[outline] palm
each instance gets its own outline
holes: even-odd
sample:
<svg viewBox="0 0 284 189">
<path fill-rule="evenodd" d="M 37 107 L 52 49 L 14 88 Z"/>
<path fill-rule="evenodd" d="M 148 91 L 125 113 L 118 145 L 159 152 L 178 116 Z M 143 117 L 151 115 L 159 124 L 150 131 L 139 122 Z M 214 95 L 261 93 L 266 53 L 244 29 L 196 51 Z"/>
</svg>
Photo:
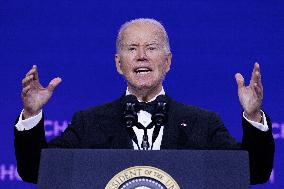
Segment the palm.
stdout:
<svg viewBox="0 0 284 189">
<path fill-rule="evenodd" d="M 260 109 L 261 105 L 261 102 L 259 102 L 260 98 L 259 100 L 255 91 L 252 87 L 248 86 L 245 86 L 238 90 L 238 92 L 240 100 L 240 102 L 242 106 L 245 111 L 245 112 L 249 113 L 253 113 L 255 110 Z"/>
<path fill-rule="evenodd" d="M 61 78 L 56 78 L 52 80 L 46 88 L 45 88 L 40 84 L 39 80 L 36 66 L 34 66 L 27 74 L 22 83 L 23 83 L 22 99 L 25 112 L 27 112 L 28 115 L 32 115 L 37 114 L 48 101 L 52 95 L 54 88 L 61 82 Z"/>
<path fill-rule="evenodd" d="M 36 111 L 42 108 L 44 104 L 46 104 L 49 99 L 51 96 L 51 92 L 44 88 L 42 86 L 38 81 L 33 81 L 31 84 L 31 88 L 29 92 L 23 97 L 24 109 L 34 111 Z"/>
<path fill-rule="evenodd" d="M 252 117 L 260 112 L 263 96 L 263 89 L 261 81 L 260 71 L 259 64 L 256 63 L 254 66 L 253 72 L 251 77 L 250 84 L 247 86 L 244 85 L 244 79 L 242 75 L 238 73 L 236 75 L 236 79 L 238 86 L 238 94 L 240 102 L 244 110 L 246 115 L 248 115 Z"/>
</svg>

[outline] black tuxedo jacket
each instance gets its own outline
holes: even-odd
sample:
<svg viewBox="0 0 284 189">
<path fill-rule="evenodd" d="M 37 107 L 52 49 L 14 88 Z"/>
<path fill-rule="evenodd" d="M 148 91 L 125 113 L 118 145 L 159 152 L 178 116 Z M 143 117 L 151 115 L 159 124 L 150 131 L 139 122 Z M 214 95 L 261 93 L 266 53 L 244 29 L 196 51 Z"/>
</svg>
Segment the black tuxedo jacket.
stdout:
<svg viewBox="0 0 284 189">
<path fill-rule="evenodd" d="M 263 132 L 255 128 L 244 119 L 242 120 L 243 132 L 243 138 L 241 143 L 238 143 L 229 133 L 220 119 L 215 113 L 195 107 L 185 105 L 177 102 L 169 98 L 168 124 L 165 126 L 162 139 L 161 149 L 228 149 L 239 150 L 243 149 L 249 152 L 251 178 L 251 184 L 266 182 L 269 178 L 273 166 L 274 148 L 274 141 L 272 135 L 270 118 L 267 116 L 269 131 Z M 45 139 L 44 124 L 43 118 L 39 124 L 30 130 L 24 131 L 17 131 L 15 128 L 15 148 L 18 172 L 22 179 L 26 181 L 36 183 L 37 181 L 39 162 L 41 149 L 46 148 L 80 148 L 103 149 L 133 149 L 133 144 L 125 127 L 122 122 L 123 108 L 123 102 L 122 97 L 111 103 L 99 106 L 75 113 L 71 123 L 63 133 L 58 137 L 47 143 Z"/>
</svg>

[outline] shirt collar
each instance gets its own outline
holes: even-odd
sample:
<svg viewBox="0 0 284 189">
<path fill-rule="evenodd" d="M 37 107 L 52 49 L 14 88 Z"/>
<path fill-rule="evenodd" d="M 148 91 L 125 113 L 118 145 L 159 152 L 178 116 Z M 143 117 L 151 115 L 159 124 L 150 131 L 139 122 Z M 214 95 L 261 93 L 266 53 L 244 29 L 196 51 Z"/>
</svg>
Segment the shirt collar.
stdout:
<svg viewBox="0 0 284 189">
<path fill-rule="evenodd" d="M 155 96 L 151 99 L 147 102 L 149 102 L 154 101 L 157 97 L 157 96 L 161 95 L 165 95 L 165 92 L 163 86 L 161 90 L 156 96 Z M 126 95 L 130 95 L 131 94 L 129 90 L 128 91 L 128 86 L 126 90 Z M 141 102 L 139 99 L 137 100 L 140 102 Z"/>
</svg>

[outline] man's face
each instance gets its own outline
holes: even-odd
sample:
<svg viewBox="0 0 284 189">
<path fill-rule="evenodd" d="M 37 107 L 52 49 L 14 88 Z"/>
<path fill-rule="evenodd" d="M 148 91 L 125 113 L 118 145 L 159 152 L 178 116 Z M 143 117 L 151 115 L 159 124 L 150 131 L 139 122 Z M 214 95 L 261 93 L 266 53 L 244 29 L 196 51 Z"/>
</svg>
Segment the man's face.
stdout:
<svg viewBox="0 0 284 189">
<path fill-rule="evenodd" d="M 162 32 L 160 28 L 152 24 L 148 23 L 136 23 L 129 26 L 122 32 L 121 39 L 121 47 L 120 51 L 116 55 L 116 61 L 117 71 L 125 77 L 128 83 L 128 88 L 138 90 L 149 89 L 154 89 L 162 86 L 163 79 L 170 68 L 171 60 L 171 54 L 166 51 L 165 44 L 165 40 L 163 37 Z"/>
</svg>

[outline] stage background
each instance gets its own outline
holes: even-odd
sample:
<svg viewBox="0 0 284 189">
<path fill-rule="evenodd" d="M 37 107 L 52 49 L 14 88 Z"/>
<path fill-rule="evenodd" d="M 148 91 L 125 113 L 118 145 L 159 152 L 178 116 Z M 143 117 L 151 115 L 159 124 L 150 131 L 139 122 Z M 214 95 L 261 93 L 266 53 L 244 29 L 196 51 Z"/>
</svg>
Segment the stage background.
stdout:
<svg viewBox="0 0 284 189">
<path fill-rule="evenodd" d="M 0 79 L 1 83 L 0 92 L 0 188 L 35 189 L 35 185 L 21 182 L 17 174 L 13 144 L 13 137 L 14 121 L 21 111 L 21 80 L 34 63 L 38 65 L 40 79 L 45 87 L 53 77 L 60 76 L 63 80 L 50 101 L 44 108 L 46 133 L 49 139 L 59 134 L 71 119 L 73 113 L 79 110 L 111 101 L 123 94 L 126 88 L 125 82 L 116 71 L 114 60 L 116 34 L 121 24 L 128 20 L 141 17 L 155 18 L 163 23 L 168 31 L 173 57 L 171 70 L 166 79 L 164 86 L 167 93 L 178 101 L 212 110 L 219 113 L 232 135 L 240 140 L 242 135 L 241 128 L 241 107 L 239 103 L 234 74 L 241 71 L 248 83 L 255 60 L 260 63 L 264 89 L 263 109 L 269 114 L 273 122 L 273 131 L 276 147 L 274 171 L 268 184 L 255 186 L 251 188 L 284 188 L 284 173 L 283 164 L 284 149 L 283 145 L 284 133 L 284 118 L 283 114 L 284 100 L 284 69 L 283 64 L 284 54 L 284 1 L 239 1 L 231 3 L 227 1 L 119 1 L 112 0 L 102 1 L 72 1 L 68 0 L 54 1 L 40 1 L 0 0 Z"/>
</svg>

